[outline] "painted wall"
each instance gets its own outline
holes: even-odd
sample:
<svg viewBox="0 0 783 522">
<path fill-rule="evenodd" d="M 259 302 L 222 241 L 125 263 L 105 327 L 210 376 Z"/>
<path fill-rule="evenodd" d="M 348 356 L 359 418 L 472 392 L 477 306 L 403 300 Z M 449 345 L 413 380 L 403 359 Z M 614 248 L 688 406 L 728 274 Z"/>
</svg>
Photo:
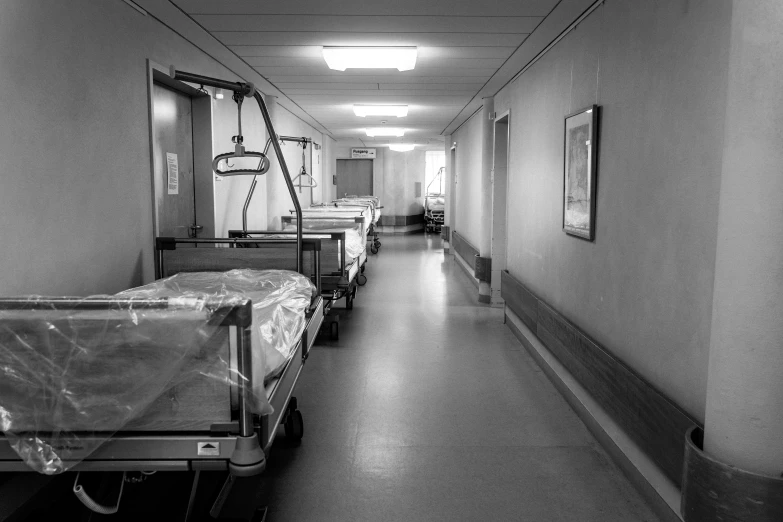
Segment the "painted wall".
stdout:
<svg viewBox="0 0 783 522">
<path fill-rule="evenodd" d="M 215 200 L 215 221 L 216 237 L 228 237 L 228 231 L 242 229 L 242 210 L 254 176 L 242 176 L 226 177 L 213 176 Z M 231 136 L 237 135 L 237 107 L 230 95 L 225 95 L 223 100 L 212 100 L 213 114 L 213 145 L 214 155 L 234 151 L 234 145 L 231 141 Z M 242 107 L 243 136 L 246 150 L 263 151 L 267 136 L 263 118 L 256 102 L 247 98 Z M 260 176 L 248 209 L 248 230 L 263 230 L 267 228 L 266 203 L 267 199 L 266 176 Z"/>
<path fill-rule="evenodd" d="M 482 227 L 481 202 L 482 193 L 481 176 L 483 149 L 482 134 L 483 122 L 481 116 L 483 111 L 479 110 L 451 136 L 451 142 L 457 142 L 455 168 L 456 179 L 455 194 L 455 204 L 452 213 L 452 225 L 456 231 L 477 249 L 480 243 Z"/>
<path fill-rule="evenodd" d="M 409 216 L 423 214 L 423 197 L 415 197 L 415 183 L 422 183 L 421 194 L 424 190 L 423 186 L 425 174 L 425 151 L 416 149 L 409 152 L 400 152 L 385 150 L 383 161 L 384 176 L 383 191 L 381 198 L 384 203 L 384 214 L 391 216 Z"/>
<path fill-rule="evenodd" d="M 729 2 L 673 0 L 665 2 L 608 2 L 599 8 L 517 80 L 495 96 L 495 109 L 499 114 L 510 108 L 510 161 L 508 195 L 508 270 L 517 278 L 694 416 L 703 420 L 716 245 L 718 197 L 722 159 L 731 11 Z M 601 105 L 596 232 L 594 243 L 566 235 L 562 230 L 563 153 L 564 115 L 595 103 Z M 473 229 L 461 219 L 469 197 L 458 185 L 457 229 L 472 240 Z M 461 184 L 467 175 L 464 158 L 458 169 Z M 471 142 L 480 143 L 465 125 L 460 134 L 471 134 Z M 463 147 L 465 135 L 457 139 Z"/>
<path fill-rule="evenodd" d="M 317 131 L 281 106 L 270 102 L 270 112 L 276 132 L 281 136 L 304 137 L 312 139 L 323 147 L 319 150 L 313 150 L 313 167 L 310 160 L 311 147 L 309 143 L 305 153 L 305 165 L 307 172 L 313 176 L 318 184 L 317 188 L 313 190 L 306 188 L 296 189 L 296 194 L 302 207 L 307 208 L 313 203 L 321 203 L 323 196 L 322 189 L 325 183 L 331 183 L 333 171 L 328 163 L 325 170 L 322 163 L 324 139 L 332 140 Z M 280 217 L 284 215 L 290 215 L 290 211 L 294 208 L 290 195 L 281 174 L 274 151 L 270 149 L 270 158 L 272 166 L 266 176 L 267 180 L 267 222 L 270 230 L 280 229 Z M 292 179 L 298 176 L 302 167 L 302 149 L 296 142 L 284 142 L 281 146 L 286 163 Z"/>
<path fill-rule="evenodd" d="M 240 79 L 150 16 L 143 16 L 119 0 L 52 2 L 37 0 L 7 0 L 0 21 L 0 113 L 5 115 L 0 131 L 0 155 L 3 159 L 0 197 L 0 238 L 3 244 L 0 295 L 30 294 L 79 295 L 114 292 L 154 278 L 147 74 L 147 60 L 232 80 Z"/>
</svg>

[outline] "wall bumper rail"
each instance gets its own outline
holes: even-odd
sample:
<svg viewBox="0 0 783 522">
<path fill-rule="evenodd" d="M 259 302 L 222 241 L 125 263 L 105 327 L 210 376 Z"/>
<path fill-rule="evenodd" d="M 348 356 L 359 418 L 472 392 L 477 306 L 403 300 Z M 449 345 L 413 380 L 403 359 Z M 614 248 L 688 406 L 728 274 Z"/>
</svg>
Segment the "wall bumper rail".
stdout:
<svg viewBox="0 0 783 522">
<path fill-rule="evenodd" d="M 783 521 L 783 477 L 777 477 L 750 472 L 719 461 L 703 451 L 703 429 L 694 426 L 686 434 L 681 503 L 681 513 L 685 522 L 717 521 L 732 522 L 748 521 L 761 522 Z"/>
</svg>

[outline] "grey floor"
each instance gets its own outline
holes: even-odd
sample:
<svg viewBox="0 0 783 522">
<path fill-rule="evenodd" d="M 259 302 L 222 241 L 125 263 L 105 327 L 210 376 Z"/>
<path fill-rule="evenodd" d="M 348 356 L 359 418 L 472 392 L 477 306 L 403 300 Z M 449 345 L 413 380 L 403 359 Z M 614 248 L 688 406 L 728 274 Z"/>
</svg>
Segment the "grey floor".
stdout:
<svg viewBox="0 0 783 522">
<path fill-rule="evenodd" d="M 296 392 L 305 423 L 305 436 L 300 446 L 290 446 L 281 436 L 275 444 L 257 498 L 269 507 L 268 521 L 356 521 L 515 520 L 538 521 L 651 521 L 658 520 L 503 323 L 502 311 L 477 303 L 477 291 L 434 235 L 384 237 L 380 255 L 370 257 L 367 270 L 368 284 L 359 290 L 353 311 L 341 311 L 340 340 L 321 343 L 312 350 Z"/>
</svg>

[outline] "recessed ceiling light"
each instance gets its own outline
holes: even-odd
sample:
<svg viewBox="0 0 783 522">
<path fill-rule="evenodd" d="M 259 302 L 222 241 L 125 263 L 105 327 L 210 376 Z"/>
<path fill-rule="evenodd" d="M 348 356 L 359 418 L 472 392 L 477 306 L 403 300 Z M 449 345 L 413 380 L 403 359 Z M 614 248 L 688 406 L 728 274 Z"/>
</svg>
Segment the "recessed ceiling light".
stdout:
<svg viewBox="0 0 783 522">
<path fill-rule="evenodd" d="M 408 110 L 408 105 L 354 105 L 353 108 L 355 115 L 360 117 L 373 116 L 390 116 L 403 117 L 407 116 Z"/>
<path fill-rule="evenodd" d="M 390 150 L 394 151 L 403 152 L 407 152 L 412 150 L 416 147 L 415 146 L 414 144 L 390 144 L 389 146 Z"/>
<path fill-rule="evenodd" d="M 367 136 L 371 137 L 382 136 L 386 136 L 401 137 L 404 135 L 405 129 L 397 128 L 393 128 L 382 127 L 378 128 L 369 128 L 365 129 Z"/>
<path fill-rule="evenodd" d="M 395 68 L 401 71 L 412 70 L 415 66 L 417 55 L 417 47 L 322 47 L 322 53 L 328 67 L 335 70 L 344 71 L 348 68 Z"/>
</svg>

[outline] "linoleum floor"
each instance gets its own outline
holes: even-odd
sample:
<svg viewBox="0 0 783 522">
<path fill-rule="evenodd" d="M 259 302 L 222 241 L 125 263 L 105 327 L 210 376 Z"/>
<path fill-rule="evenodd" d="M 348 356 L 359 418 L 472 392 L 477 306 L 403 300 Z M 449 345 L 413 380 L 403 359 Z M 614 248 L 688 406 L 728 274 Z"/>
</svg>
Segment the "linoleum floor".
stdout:
<svg viewBox="0 0 783 522">
<path fill-rule="evenodd" d="M 359 289 L 353 311 L 340 310 L 340 338 L 337 342 L 320 341 L 310 355 L 295 393 L 305 420 L 304 438 L 298 447 L 278 437 L 256 499 L 269 507 L 268 521 L 442 521 L 471 520 L 560 521 L 653 521 L 657 518 L 504 324 L 502 310 L 477 303 L 477 291 L 435 235 L 422 235 L 383 237 L 380 254 L 369 257 L 366 274 L 369 282 Z"/>
</svg>

